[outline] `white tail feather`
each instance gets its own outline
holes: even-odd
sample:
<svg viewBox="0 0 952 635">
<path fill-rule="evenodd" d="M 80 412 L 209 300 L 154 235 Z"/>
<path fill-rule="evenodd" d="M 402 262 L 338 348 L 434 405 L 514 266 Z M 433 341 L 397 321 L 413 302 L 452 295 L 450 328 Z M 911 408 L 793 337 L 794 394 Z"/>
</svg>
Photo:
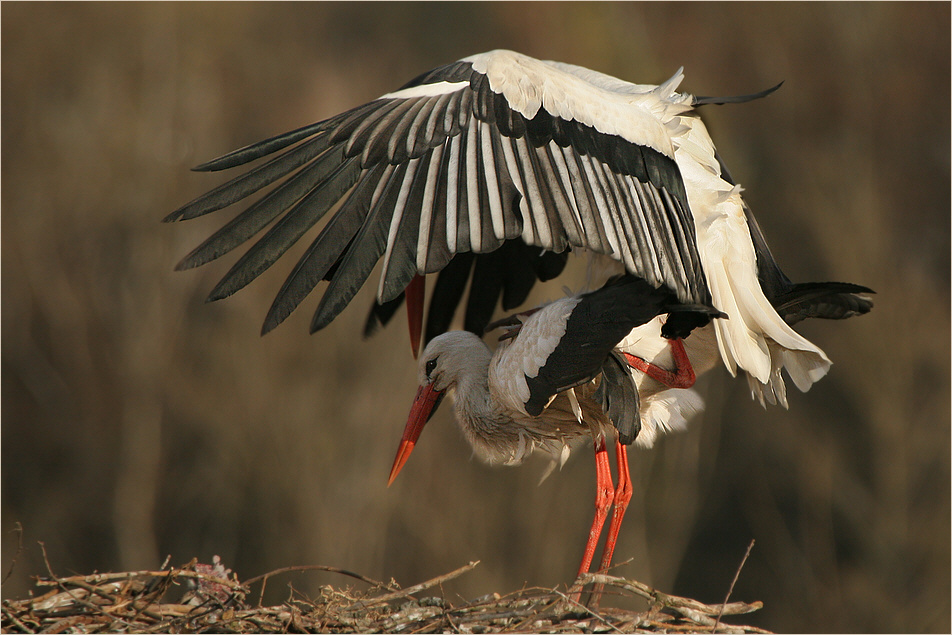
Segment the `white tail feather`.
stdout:
<svg viewBox="0 0 952 635">
<path fill-rule="evenodd" d="M 786 404 L 785 391 L 780 370 L 785 368 L 797 387 L 803 392 L 827 372 L 831 362 L 822 350 L 788 326 L 765 297 L 757 277 L 756 255 L 744 212 L 740 186 L 731 184 L 720 178 L 720 170 L 709 135 L 700 119 L 683 117 L 690 130 L 675 141 L 677 162 L 681 170 L 695 222 L 699 252 L 710 289 L 714 306 L 728 315 L 729 319 L 715 320 L 719 351 L 726 367 L 734 376 L 739 368 L 751 375 L 751 389 L 757 399 Z"/>
</svg>

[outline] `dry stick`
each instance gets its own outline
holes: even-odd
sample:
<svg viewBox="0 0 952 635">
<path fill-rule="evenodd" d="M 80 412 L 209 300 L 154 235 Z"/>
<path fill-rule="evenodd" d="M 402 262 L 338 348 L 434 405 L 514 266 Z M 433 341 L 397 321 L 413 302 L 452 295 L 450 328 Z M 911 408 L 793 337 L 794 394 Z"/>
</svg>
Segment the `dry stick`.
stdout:
<svg viewBox="0 0 952 635">
<path fill-rule="evenodd" d="M 318 565 L 301 565 L 281 568 L 249 579 L 244 582 L 244 586 L 248 586 L 260 580 L 262 581 L 262 587 L 259 599 L 259 606 L 261 605 L 265 588 L 269 578 L 282 573 L 299 571 L 318 570 L 341 574 L 355 578 L 377 587 L 385 588 L 392 591 L 393 586 L 350 571 L 328 566 Z"/>
<path fill-rule="evenodd" d="M 618 628 L 599 613 L 593 610 L 568 596 L 557 589 L 553 589 L 554 593 L 558 595 L 569 605 L 574 605 L 580 608 L 615 631 L 622 632 Z"/>
<path fill-rule="evenodd" d="M 138 595 L 141 601 L 141 607 L 135 599 L 130 600 L 134 611 L 132 615 L 129 619 L 134 622 L 139 619 L 139 615 L 151 616 L 156 612 L 148 611 L 149 607 L 154 606 L 157 600 L 161 599 L 172 584 L 172 578 L 158 578 L 153 576 L 152 578 L 143 584 L 142 592 Z M 172 559 L 172 555 L 167 555 L 158 570 L 163 572 L 169 565 L 169 563 Z M 127 581 L 123 588 L 124 590 L 128 588 L 132 581 Z M 162 621 L 160 616 L 157 621 Z M 120 603 L 115 602 L 116 606 Z"/>
<path fill-rule="evenodd" d="M 12 610 L 8 610 L 5 606 L 3 610 L 6 617 L 12 621 L 13 623 L 21 628 L 22 632 L 27 633 L 35 632 L 39 630 L 39 622 L 36 628 L 31 628 L 22 623 L 13 612 Z"/>
<path fill-rule="evenodd" d="M 63 633 L 75 625 L 80 624 L 102 624 L 91 616 L 81 614 L 63 618 L 55 622 L 51 625 L 44 628 L 42 632 L 47 633 Z"/>
<path fill-rule="evenodd" d="M 128 625 L 128 619 L 123 619 L 74 595 L 66 586 L 68 584 L 81 588 L 91 595 L 96 595 L 112 601 L 114 605 L 120 604 L 115 596 L 103 590 L 95 585 L 110 581 L 128 580 L 138 577 L 152 577 L 153 581 L 158 580 L 161 587 L 160 592 L 164 594 L 176 576 L 202 579 L 232 588 L 232 597 L 237 593 L 245 593 L 247 590 L 237 583 L 225 578 L 183 569 L 178 570 L 148 571 L 96 574 L 61 578 L 52 572 L 43 541 L 39 541 L 48 573 L 53 581 L 38 580 L 36 585 L 49 585 L 59 587 L 77 603 L 92 609 L 110 619 Z M 148 609 L 154 604 L 147 600 L 139 607 L 134 600 L 132 606 L 135 612 L 130 619 L 135 620 L 141 614 L 159 621 L 162 616 Z M 163 567 L 167 566 L 167 560 Z"/>
<path fill-rule="evenodd" d="M 236 591 L 248 592 L 241 584 L 222 577 L 183 569 L 174 569 L 159 571 L 149 571 L 145 570 L 132 572 L 102 573 L 72 576 L 63 578 L 58 578 L 50 571 L 53 581 L 39 579 L 35 582 L 39 586 L 56 586 L 60 583 L 74 584 L 78 582 L 84 582 L 88 584 L 99 584 L 103 582 L 131 579 L 139 577 L 172 578 L 180 577 L 200 579 L 226 586 Z"/>
<path fill-rule="evenodd" d="M 526 607 L 513 613 L 519 613 L 513 617 L 521 618 L 520 621 L 510 627 L 512 631 L 518 632 L 529 623 L 539 620 L 546 620 L 546 614 L 537 610 L 542 605 L 544 605 L 544 600 L 538 599 L 533 601 Z"/>
<path fill-rule="evenodd" d="M 22 550 L 22 545 L 23 529 L 20 522 L 16 521 L 13 531 L 17 536 L 17 548 L 12 560 L 8 571 L 0 583 L 3 584 L 9 579 L 12 574 L 18 557 Z"/>
<path fill-rule="evenodd" d="M 161 585 L 161 578 L 154 577 L 145 584 L 144 595 L 150 594 L 157 587 Z M 165 571 L 168 567 L 172 556 L 168 554 L 159 569 L 161 571 Z M 168 585 L 166 585 L 164 589 L 168 590 Z"/>
<path fill-rule="evenodd" d="M 460 626 L 453 621 L 452 616 L 450 611 L 444 611 L 442 618 L 443 617 L 449 624 L 451 628 L 452 626 L 453 631 L 458 633 L 461 632 Z"/>
<path fill-rule="evenodd" d="M 736 571 L 733 579 L 731 583 L 724 601 L 721 610 L 718 614 L 711 632 L 716 632 L 716 630 L 723 614 L 723 608 L 727 603 L 732 593 L 741 571 L 745 564 L 750 554 L 755 543 L 755 539 L 752 539 L 748 546 L 746 551 Z"/>
<path fill-rule="evenodd" d="M 591 606 L 593 610 L 598 611 L 600 608 L 600 603 L 604 590 L 604 585 L 595 585 L 590 594 L 586 603 L 586 605 Z M 633 561 L 633 557 L 629 559 L 615 564 L 605 569 L 599 570 L 599 572 L 607 574 L 616 569 L 627 565 Z"/>
<path fill-rule="evenodd" d="M 409 596 L 455 578 L 470 571 L 478 565 L 480 561 L 472 561 L 469 564 L 449 573 L 399 591 L 383 595 L 356 603 L 352 608 L 357 609 L 361 609 Z"/>
<path fill-rule="evenodd" d="M 45 547 L 44 541 L 38 541 L 48 573 L 58 586 L 78 604 L 82 605 L 96 613 L 106 616 L 112 622 L 117 621 L 128 627 L 132 625 L 119 618 L 114 617 L 101 608 L 90 602 L 73 594 L 71 590 L 53 573 L 51 567 Z"/>
<path fill-rule="evenodd" d="M 133 598 L 132 606 L 135 610 L 133 615 L 130 619 L 136 621 L 141 613 L 151 617 L 155 612 L 148 609 L 164 596 L 171 586 L 173 579 L 169 577 L 163 578 L 154 577 L 146 583 L 140 598 L 142 602 L 142 606 L 137 606 L 136 602 Z M 168 556 L 161 566 L 160 570 L 165 570 L 170 560 Z"/>
<path fill-rule="evenodd" d="M 131 599 L 125 604 L 130 604 L 134 611 L 134 615 L 123 618 L 115 616 L 111 611 L 125 606 L 122 601 L 124 599 L 114 593 L 104 590 L 97 586 L 88 584 L 79 580 L 75 580 L 69 583 L 86 591 L 89 597 L 98 596 L 111 602 L 112 606 L 108 608 L 99 607 L 91 602 L 79 600 L 84 606 L 97 608 L 99 612 L 110 619 L 119 621 L 128 625 L 134 623 L 138 618 L 140 614 L 161 622 L 162 615 L 149 608 L 156 605 L 150 600 L 141 600 Z M 69 593 L 64 584 L 60 586 Z M 137 602 L 141 602 L 142 606 L 137 607 Z"/>
<path fill-rule="evenodd" d="M 763 607 L 762 602 L 747 603 L 739 602 L 723 605 L 712 606 L 690 599 L 664 593 L 637 581 L 600 574 L 583 574 L 582 579 L 584 584 L 595 582 L 619 587 L 630 591 L 647 599 L 652 600 L 678 612 L 692 620 L 705 625 L 709 625 L 713 623 L 711 616 L 716 616 L 719 610 L 726 615 L 750 613 Z"/>
</svg>

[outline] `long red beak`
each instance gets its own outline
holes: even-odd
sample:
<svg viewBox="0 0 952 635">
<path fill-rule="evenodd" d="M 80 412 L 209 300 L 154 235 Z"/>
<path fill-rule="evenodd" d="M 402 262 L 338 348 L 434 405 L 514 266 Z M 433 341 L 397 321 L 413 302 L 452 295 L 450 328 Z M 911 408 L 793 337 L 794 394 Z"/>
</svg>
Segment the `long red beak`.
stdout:
<svg viewBox="0 0 952 635">
<path fill-rule="evenodd" d="M 431 382 L 419 387 L 413 403 L 403 435 L 392 467 L 388 482 L 388 488 L 392 483 L 408 459 L 424 427 L 435 408 L 439 403 L 443 395 L 442 391 L 436 390 Z"/>
</svg>

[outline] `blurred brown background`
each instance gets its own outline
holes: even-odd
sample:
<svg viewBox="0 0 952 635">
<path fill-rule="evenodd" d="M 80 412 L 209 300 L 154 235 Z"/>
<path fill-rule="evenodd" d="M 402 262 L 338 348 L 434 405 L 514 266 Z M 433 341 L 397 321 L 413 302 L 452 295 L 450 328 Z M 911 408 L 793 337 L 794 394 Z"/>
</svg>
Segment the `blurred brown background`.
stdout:
<svg viewBox="0 0 952 635">
<path fill-rule="evenodd" d="M 368 342 L 359 338 L 372 284 L 330 328 L 310 338 L 306 330 L 317 296 L 268 337 L 257 336 L 262 319 L 296 255 L 226 302 L 206 305 L 202 299 L 235 258 L 186 273 L 172 272 L 177 260 L 229 217 L 228 212 L 171 227 L 158 221 L 171 210 L 222 181 L 222 177 L 190 173 L 188 167 L 244 144 L 330 116 L 392 90 L 426 69 L 498 47 L 581 65 L 636 82 L 658 83 L 685 66 L 684 91 L 704 95 L 746 94 L 785 80 L 779 93 L 756 103 L 703 110 L 712 133 L 788 274 L 796 280 L 846 280 L 877 290 L 874 313 L 842 323 L 814 322 L 799 327 L 835 360 L 831 373 L 805 396 L 790 386 L 791 410 L 763 409 L 720 367 L 700 384 L 708 407 L 687 433 L 666 438 L 655 451 L 632 455 L 636 492 L 615 560 L 633 560 L 618 573 L 707 602 L 721 601 L 750 538 L 758 541 L 733 596 L 767 603 L 751 621 L 769 629 L 803 631 L 946 631 L 950 628 L 950 127 L 949 3 L 783 4 L 76 4 L 2 4 L 2 571 L 6 574 L 17 551 L 16 522 L 23 525 L 23 550 L 2 590 L 3 598 L 25 595 L 30 575 L 45 573 L 37 541 L 44 541 L 56 573 L 157 567 L 169 553 L 174 565 L 218 555 L 244 579 L 287 565 L 324 564 L 410 585 L 477 559 L 483 564 L 445 590 L 467 597 L 572 581 L 591 516 L 595 473 L 588 449 L 538 487 L 542 464 L 494 470 L 474 461 L 444 407 L 393 488 L 384 485 L 416 384 L 403 318 Z M 349 579 L 308 572 L 271 581 L 277 602 L 288 596 L 287 582 L 304 592 Z"/>
</svg>

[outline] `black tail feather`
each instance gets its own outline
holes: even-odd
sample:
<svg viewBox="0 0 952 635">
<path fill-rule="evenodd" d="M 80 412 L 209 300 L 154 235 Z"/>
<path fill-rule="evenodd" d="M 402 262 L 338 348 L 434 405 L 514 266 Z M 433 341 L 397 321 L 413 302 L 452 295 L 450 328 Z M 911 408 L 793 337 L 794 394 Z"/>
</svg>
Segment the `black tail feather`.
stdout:
<svg viewBox="0 0 952 635">
<path fill-rule="evenodd" d="M 850 283 L 830 282 L 793 284 L 789 289 L 771 299 L 777 311 L 790 326 L 806 318 L 844 319 L 869 312 L 873 306 L 872 300 L 857 295 L 876 293 L 867 287 Z"/>
</svg>

